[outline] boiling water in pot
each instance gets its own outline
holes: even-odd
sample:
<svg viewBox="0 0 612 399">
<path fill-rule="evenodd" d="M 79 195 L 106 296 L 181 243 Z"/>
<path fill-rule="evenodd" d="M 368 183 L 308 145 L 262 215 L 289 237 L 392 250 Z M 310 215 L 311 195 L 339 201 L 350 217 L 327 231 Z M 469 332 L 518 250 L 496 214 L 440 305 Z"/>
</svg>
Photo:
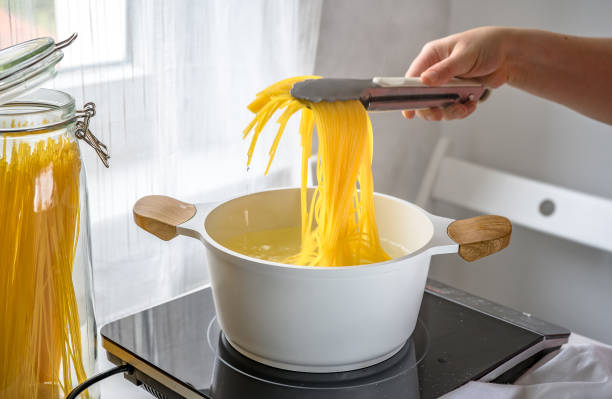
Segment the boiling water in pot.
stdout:
<svg viewBox="0 0 612 399">
<path fill-rule="evenodd" d="M 298 225 L 294 227 L 256 231 L 240 234 L 226 240 L 221 240 L 220 244 L 231 250 L 247 256 L 269 261 L 283 263 L 288 263 L 287 258 L 296 254 L 300 251 L 301 235 L 301 229 Z M 398 258 L 411 252 L 399 244 L 381 237 L 381 244 L 383 248 L 391 258 Z"/>
</svg>

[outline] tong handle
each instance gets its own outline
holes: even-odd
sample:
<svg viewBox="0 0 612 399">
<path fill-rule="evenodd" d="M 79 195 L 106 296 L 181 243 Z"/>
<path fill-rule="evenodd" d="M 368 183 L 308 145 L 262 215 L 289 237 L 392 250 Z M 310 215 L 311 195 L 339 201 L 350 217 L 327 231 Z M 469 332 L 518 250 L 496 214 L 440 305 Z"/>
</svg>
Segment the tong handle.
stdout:
<svg viewBox="0 0 612 399">
<path fill-rule="evenodd" d="M 468 79 L 461 79 L 453 78 L 443 85 L 437 86 L 426 86 L 419 78 L 413 77 L 374 77 L 372 80 L 373 83 L 381 87 L 484 87 L 481 83 L 477 81 Z"/>
<path fill-rule="evenodd" d="M 481 102 L 488 98 L 490 91 L 479 82 L 473 80 L 453 79 L 441 86 L 428 86 L 421 82 L 420 78 L 384 77 L 376 77 L 371 80 L 373 84 L 360 99 L 368 111 L 381 111 L 411 109 L 420 109 L 434 107 L 444 107 L 456 103 L 463 103 L 469 101 L 477 100 Z"/>
</svg>

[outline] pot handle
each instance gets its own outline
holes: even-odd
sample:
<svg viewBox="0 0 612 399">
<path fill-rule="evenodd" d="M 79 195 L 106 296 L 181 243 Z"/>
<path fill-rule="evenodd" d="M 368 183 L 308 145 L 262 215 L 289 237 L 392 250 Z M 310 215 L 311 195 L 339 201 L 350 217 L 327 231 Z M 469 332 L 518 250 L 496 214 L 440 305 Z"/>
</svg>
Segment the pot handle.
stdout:
<svg viewBox="0 0 612 399">
<path fill-rule="evenodd" d="M 457 220 L 449 224 L 447 229 L 447 233 L 450 238 L 459 245 L 458 254 L 466 261 L 471 262 L 492 254 L 501 250 L 508 246 L 512 231 L 512 223 L 506 218 L 501 216 L 491 215 L 485 215 L 461 220 Z"/>
<path fill-rule="evenodd" d="M 133 214 L 135 223 L 146 231 L 166 241 L 171 240 L 179 234 L 177 227 L 193 218 L 196 214 L 197 210 L 195 205 L 189 204 L 167 196 L 157 195 L 151 195 L 140 198 L 135 204 L 133 208 Z"/>
</svg>

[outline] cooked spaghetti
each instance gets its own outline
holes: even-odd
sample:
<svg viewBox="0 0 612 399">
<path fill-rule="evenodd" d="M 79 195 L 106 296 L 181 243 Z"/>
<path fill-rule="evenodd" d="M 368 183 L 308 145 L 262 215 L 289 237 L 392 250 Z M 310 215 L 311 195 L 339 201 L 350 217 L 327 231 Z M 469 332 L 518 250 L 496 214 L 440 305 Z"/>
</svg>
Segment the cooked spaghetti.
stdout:
<svg viewBox="0 0 612 399">
<path fill-rule="evenodd" d="M 72 278 L 73 265 L 79 232 L 79 176 L 81 163 L 76 141 L 65 137 L 50 137 L 32 142 L 25 138 L 3 135 L 0 156 L 0 315 L 3 325 L 0 329 L 0 396 L 9 398 L 49 398 L 64 397 L 73 387 L 73 374 L 80 383 L 86 379 L 81 352 L 81 336 L 78 310 Z"/>
<path fill-rule="evenodd" d="M 371 167 L 373 146 L 372 130 L 370 120 L 362 104 L 358 100 L 314 103 L 296 99 L 289 94 L 294 83 L 307 79 L 318 78 L 312 75 L 283 80 L 260 92 L 248 108 L 257 115 L 244 131 L 245 139 L 252 130 L 253 135 L 248 153 L 248 164 L 250 164 L 255 146 L 263 127 L 277 110 L 284 109 L 278 120 L 280 126 L 269 153 L 270 157 L 266 171 L 268 172 L 287 122 L 294 113 L 301 111 L 300 129 L 302 153 L 301 188 L 301 247 L 299 253 L 286 259 L 286 263 L 317 266 L 341 266 L 365 264 L 384 261 L 390 258 L 381 246 L 374 213 L 373 182 Z M 307 194 L 308 161 L 312 150 L 313 129 L 316 124 L 319 143 L 316 172 L 318 184 L 309 204 Z"/>
</svg>

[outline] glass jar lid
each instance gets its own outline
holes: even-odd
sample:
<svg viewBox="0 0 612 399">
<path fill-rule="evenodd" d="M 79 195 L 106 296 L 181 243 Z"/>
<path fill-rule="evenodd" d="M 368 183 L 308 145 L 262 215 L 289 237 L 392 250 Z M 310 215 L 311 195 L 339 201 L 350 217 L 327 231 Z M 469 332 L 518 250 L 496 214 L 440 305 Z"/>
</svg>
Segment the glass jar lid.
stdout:
<svg viewBox="0 0 612 399">
<path fill-rule="evenodd" d="M 45 82 L 53 78 L 56 74 L 55 66 L 64 58 L 61 49 L 72 43 L 77 36 L 76 32 L 64 41 L 56 43 L 50 38 L 40 38 L 31 40 L 0 50 L 0 104 L 8 102 L 35 89 Z"/>
</svg>

